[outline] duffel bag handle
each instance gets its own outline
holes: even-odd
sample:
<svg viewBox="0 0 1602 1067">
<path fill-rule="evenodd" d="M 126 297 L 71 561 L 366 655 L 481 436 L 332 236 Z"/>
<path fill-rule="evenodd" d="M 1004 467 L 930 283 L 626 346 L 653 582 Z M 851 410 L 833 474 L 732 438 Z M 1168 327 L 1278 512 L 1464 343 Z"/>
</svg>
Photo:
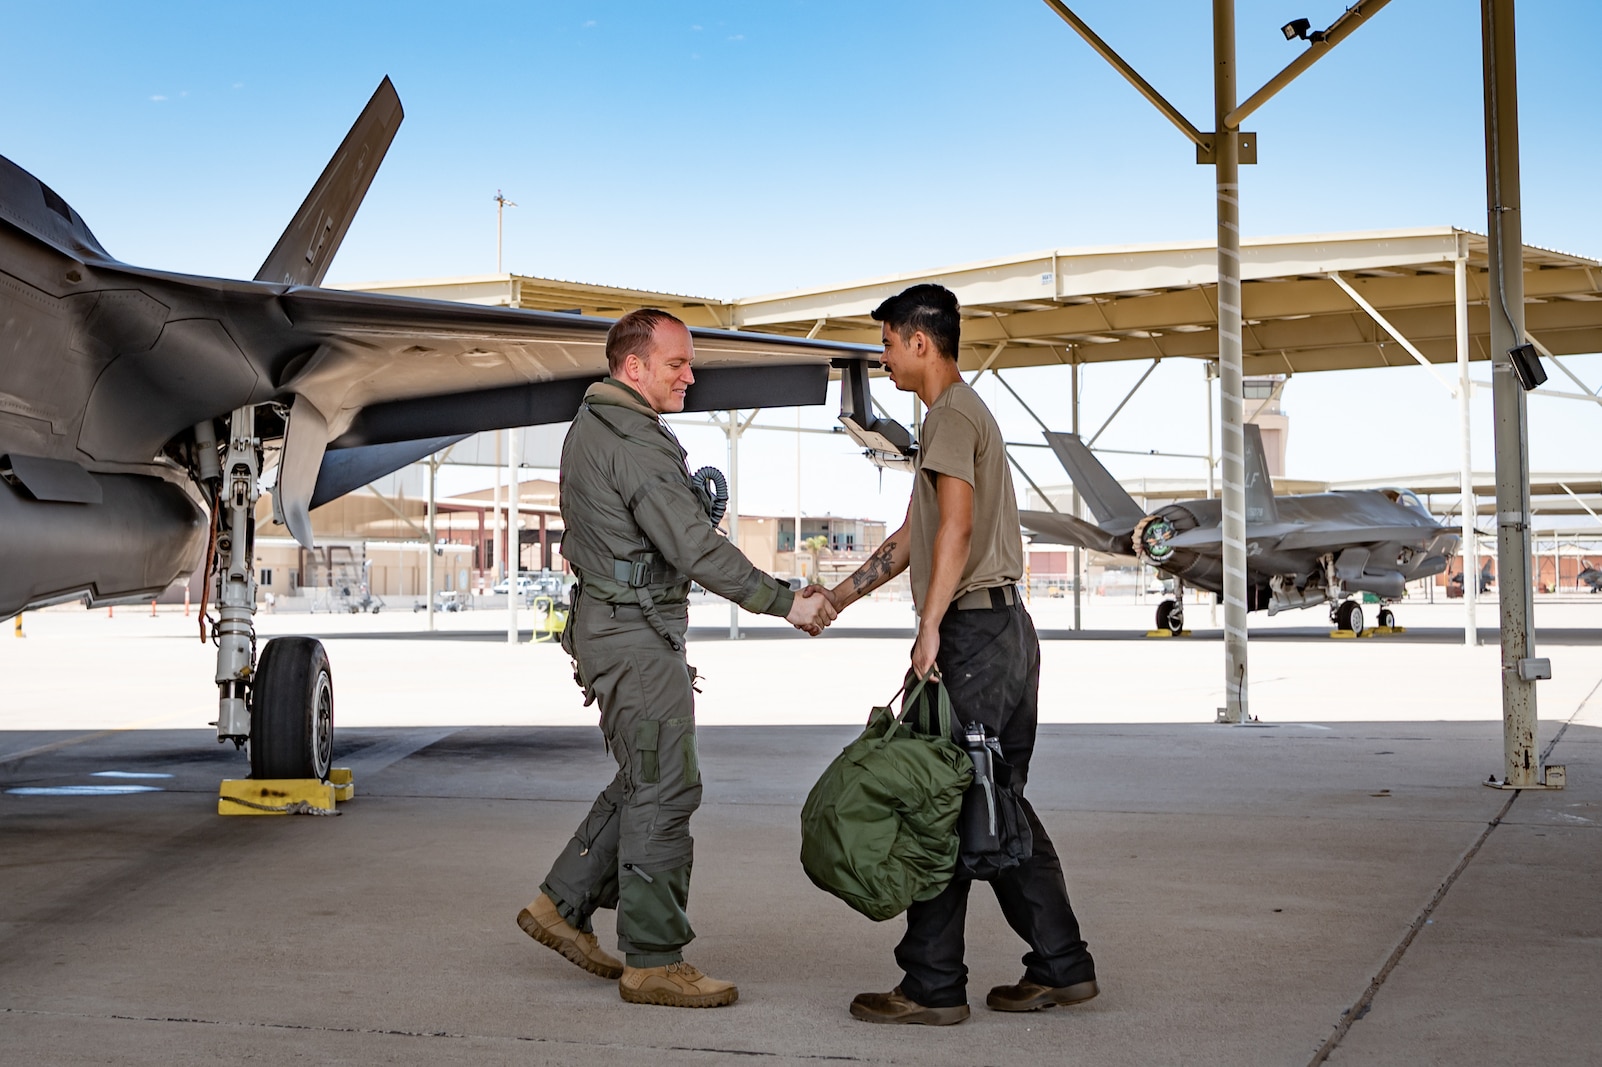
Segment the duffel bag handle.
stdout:
<svg viewBox="0 0 1602 1067">
<path fill-rule="evenodd" d="M 939 683 L 936 669 L 932 667 L 927 674 L 919 677 L 917 683 L 908 693 L 903 682 L 903 704 L 901 712 L 887 730 L 883 740 L 889 741 L 900 726 L 906 723 L 914 708 L 918 709 L 920 722 L 927 732 L 927 708 L 923 690 L 933 681 L 936 694 L 937 715 L 941 736 L 950 737 L 952 712 L 948 693 L 943 685 Z"/>
</svg>

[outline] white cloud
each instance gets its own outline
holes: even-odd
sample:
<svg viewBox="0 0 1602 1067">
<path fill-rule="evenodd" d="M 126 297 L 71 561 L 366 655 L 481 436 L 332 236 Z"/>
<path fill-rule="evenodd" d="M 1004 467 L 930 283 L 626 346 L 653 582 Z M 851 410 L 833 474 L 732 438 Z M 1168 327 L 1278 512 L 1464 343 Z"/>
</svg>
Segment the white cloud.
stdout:
<svg viewBox="0 0 1602 1067">
<path fill-rule="evenodd" d="M 736 34 L 728 37 L 727 40 L 737 42 L 745 39 L 743 34 Z"/>
<path fill-rule="evenodd" d="M 154 102 L 165 102 L 169 98 L 164 95 L 156 94 L 149 97 L 150 100 Z"/>
<path fill-rule="evenodd" d="M 592 19 L 582 23 L 582 28 L 593 28 L 597 26 L 597 21 Z"/>
</svg>

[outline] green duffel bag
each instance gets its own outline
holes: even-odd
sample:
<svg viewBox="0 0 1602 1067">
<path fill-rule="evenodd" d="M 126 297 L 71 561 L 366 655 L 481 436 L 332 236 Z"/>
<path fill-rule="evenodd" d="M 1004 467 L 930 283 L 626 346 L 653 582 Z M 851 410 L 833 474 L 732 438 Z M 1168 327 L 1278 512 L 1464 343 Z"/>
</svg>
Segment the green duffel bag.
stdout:
<svg viewBox="0 0 1602 1067">
<path fill-rule="evenodd" d="M 930 727 L 926 677 L 904 696 L 900 717 L 887 706 L 873 708 L 866 730 L 834 759 L 811 791 L 802 809 L 802 866 L 813 883 L 874 920 L 883 921 L 904 912 L 911 903 L 936 897 L 951 880 L 958 854 L 957 820 L 973 771 L 968 755 L 952 740 L 950 700 L 944 688 L 935 682 L 937 721 Z M 918 729 L 910 720 L 916 712 Z"/>
</svg>

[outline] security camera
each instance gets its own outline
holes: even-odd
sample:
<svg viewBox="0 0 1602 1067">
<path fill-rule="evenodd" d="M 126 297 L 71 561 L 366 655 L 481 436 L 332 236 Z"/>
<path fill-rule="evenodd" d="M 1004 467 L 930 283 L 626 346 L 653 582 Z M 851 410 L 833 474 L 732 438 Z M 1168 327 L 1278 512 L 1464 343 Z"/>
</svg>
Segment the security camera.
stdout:
<svg viewBox="0 0 1602 1067">
<path fill-rule="evenodd" d="M 1542 364 L 1537 351 L 1533 345 L 1527 343 L 1509 350 L 1508 357 L 1520 385 L 1527 392 L 1536 388 L 1547 380 L 1548 376 Z"/>
</svg>

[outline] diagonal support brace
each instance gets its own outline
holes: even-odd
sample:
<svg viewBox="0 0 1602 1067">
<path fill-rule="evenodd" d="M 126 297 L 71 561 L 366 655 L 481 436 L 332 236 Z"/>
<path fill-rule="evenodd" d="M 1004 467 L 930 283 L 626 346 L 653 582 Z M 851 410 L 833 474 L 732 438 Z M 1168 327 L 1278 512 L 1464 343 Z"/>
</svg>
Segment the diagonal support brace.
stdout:
<svg viewBox="0 0 1602 1067">
<path fill-rule="evenodd" d="M 1327 276 L 1333 281 L 1372 319 L 1394 339 L 1422 366 L 1426 368 L 1449 393 L 1455 399 L 1458 395 L 1458 388 L 1450 383 L 1422 353 L 1353 287 L 1339 274 L 1339 273 L 1331 272 Z"/>
</svg>

